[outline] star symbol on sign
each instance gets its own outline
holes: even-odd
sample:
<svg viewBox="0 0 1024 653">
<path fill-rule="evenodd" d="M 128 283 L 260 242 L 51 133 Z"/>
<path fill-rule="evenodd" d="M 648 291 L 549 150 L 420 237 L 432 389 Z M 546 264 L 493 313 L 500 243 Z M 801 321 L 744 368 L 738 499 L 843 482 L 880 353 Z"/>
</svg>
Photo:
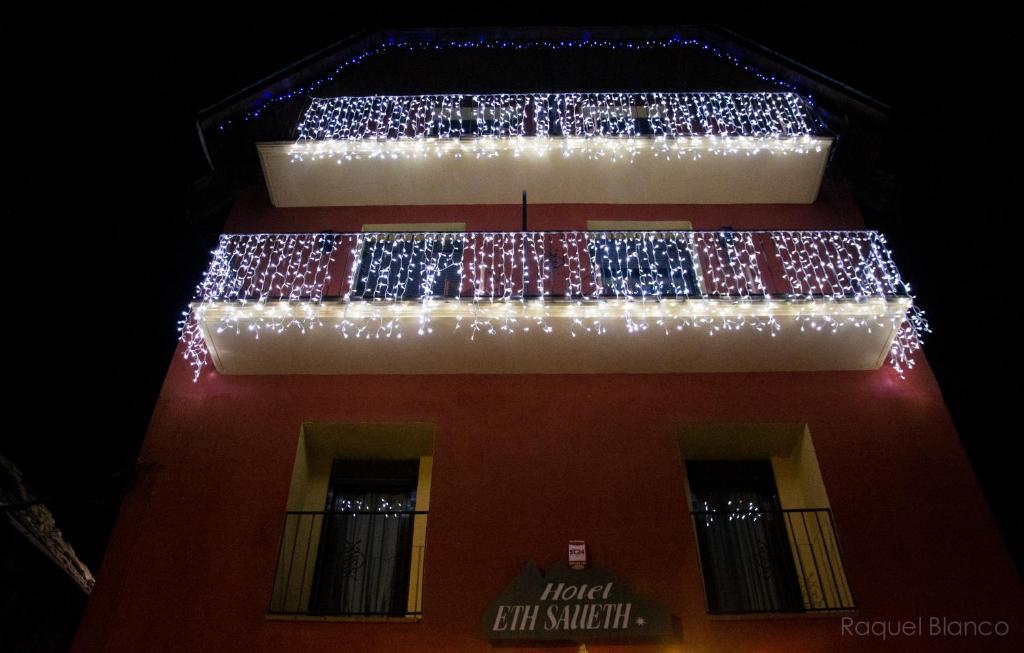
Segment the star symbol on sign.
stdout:
<svg viewBox="0 0 1024 653">
<path fill-rule="evenodd" d="M 636 624 L 641 627 L 645 625 L 646 623 L 645 619 L 642 617 L 638 617 L 636 620 Z"/>
</svg>

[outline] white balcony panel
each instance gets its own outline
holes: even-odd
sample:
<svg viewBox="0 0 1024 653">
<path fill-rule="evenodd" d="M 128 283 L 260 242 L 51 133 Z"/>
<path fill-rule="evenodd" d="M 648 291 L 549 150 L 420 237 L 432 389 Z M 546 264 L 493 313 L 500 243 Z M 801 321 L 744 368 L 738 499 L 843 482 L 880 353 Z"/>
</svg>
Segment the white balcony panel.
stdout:
<svg viewBox="0 0 1024 653">
<path fill-rule="evenodd" d="M 277 207 L 396 205 L 519 204 L 524 189 L 531 203 L 661 204 L 724 204 L 769 203 L 808 204 L 816 200 L 831 145 L 831 138 L 811 137 L 799 140 L 802 151 L 754 150 L 737 143 L 738 151 L 727 154 L 714 154 L 712 148 L 721 148 L 723 140 L 694 146 L 700 157 L 695 159 L 692 152 L 679 158 L 653 155 L 654 140 L 640 140 L 634 157 L 622 152 L 621 159 L 591 158 L 580 150 L 565 158 L 555 139 L 543 155 L 534 147 L 524 147 L 516 157 L 514 141 L 507 139 L 494 141 L 495 156 L 476 156 L 477 146 L 469 142 L 451 142 L 440 156 L 420 142 L 380 142 L 380 155 L 346 160 L 342 156 L 292 161 L 293 142 L 258 143 L 258 150 L 270 198 Z"/>
<path fill-rule="evenodd" d="M 752 317 L 768 315 L 764 303 L 736 304 L 703 299 L 649 306 L 646 314 L 633 303 L 634 316 L 647 322 L 647 331 L 629 333 L 621 299 L 579 306 L 532 302 L 478 306 L 477 319 L 490 317 L 497 333 L 489 336 L 482 330 L 471 341 L 472 312 L 466 304 L 442 304 L 431 311 L 431 333 L 419 336 L 420 304 L 363 305 L 334 302 L 313 308 L 324 325 L 302 333 L 297 327 L 277 333 L 265 329 L 257 339 L 249 329 L 255 318 L 238 317 L 236 304 L 207 304 L 199 322 L 216 369 L 223 374 L 522 374 L 725 372 L 750 372 L 878 369 L 884 362 L 898 325 L 911 303 L 907 298 L 875 298 L 864 301 L 819 300 L 809 303 L 772 302 L 770 312 L 780 324 L 775 336 L 747 327 L 736 330 L 721 330 L 710 336 L 706 327 L 688 327 L 676 331 L 674 318 L 664 319 L 665 327 L 657 324 L 659 311 L 695 316 Z M 343 318 L 357 322 L 374 313 L 385 321 L 395 318 L 401 327 L 389 338 L 344 338 L 336 328 Z M 844 326 L 837 332 L 812 329 L 800 316 L 829 314 L 841 319 L 853 315 L 871 317 L 878 326 Z M 499 330 L 504 317 L 516 317 L 519 328 L 514 334 Z M 552 331 L 545 334 L 532 320 L 543 313 Z M 585 330 L 602 313 L 603 334 Z M 238 328 L 224 329 L 223 319 L 234 312 Z M 459 329 L 455 328 L 458 315 L 463 315 Z"/>
</svg>

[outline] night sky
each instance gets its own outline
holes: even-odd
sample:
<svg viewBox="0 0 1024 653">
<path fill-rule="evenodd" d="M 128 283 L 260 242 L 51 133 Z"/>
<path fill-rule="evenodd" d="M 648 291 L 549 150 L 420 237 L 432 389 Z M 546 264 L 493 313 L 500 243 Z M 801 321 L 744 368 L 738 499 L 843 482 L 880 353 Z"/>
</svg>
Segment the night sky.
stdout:
<svg viewBox="0 0 1024 653">
<path fill-rule="evenodd" d="M 20 264 L 9 259 L 8 295 L 19 299 L 7 356 L 16 360 L 8 377 L 25 419 L 2 437 L 0 450 L 18 463 L 36 494 L 46 498 L 62 529 L 88 565 L 101 574 L 102 553 L 122 495 L 131 487 L 136 456 L 176 341 L 176 321 L 201 273 L 223 212 L 216 183 L 211 184 L 193 124 L 198 110 L 301 58 L 377 23 L 319 9 L 307 15 L 202 13 L 184 16 L 92 17 L 96 28 L 78 31 L 56 58 L 36 31 L 3 27 L 8 62 L 18 69 L 5 109 L 7 129 L 23 147 L 9 155 L 7 221 L 19 229 L 8 241 Z M 1009 149 L 1021 129 L 1006 54 L 1012 44 L 992 31 L 998 16 L 985 26 L 897 24 L 866 10 L 809 28 L 802 20 L 784 23 L 753 12 L 714 17 L 714 21 L 892 106 L 891 135 L 877 172 L 891 181 L 883 210 L 865 211 L 870 226 L 885 229 L 905 277 L 910 279 L 935 331 L 924 346 L 965 445 L 1020 568 L 1021 520 L 1016 487 L 1021 465 L 1008 446 L 1016 437 L 1016 320 L 1009 314 L 1016 304 L 1019 260 L 1011 235 L 1010 194 L 1019 190 L 1022 170 Z M 708 16 L 625 16 L 650 23 L 697 23 Z M 435 17 L 421 24 L 498 24 L 464 15 L 448 21 Z M 620 22 L 621 16 L 587 13 L 584 18 L 595 24 Z M 806 5 L 793 16 L 821 16 L 816 5 Z M 937 496 L 928 510 L 942 510 L 943 496 Z"/>
</svg>

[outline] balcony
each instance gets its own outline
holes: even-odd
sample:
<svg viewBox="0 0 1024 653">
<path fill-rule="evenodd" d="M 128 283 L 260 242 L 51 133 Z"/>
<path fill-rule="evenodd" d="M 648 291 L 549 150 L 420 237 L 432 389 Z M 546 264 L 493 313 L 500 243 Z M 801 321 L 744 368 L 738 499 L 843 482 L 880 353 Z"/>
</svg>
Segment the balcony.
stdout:
<svg viewBox="0 0 1024 653">
<path fill-rule="evenodd" d="M 823 133 L 810 103 L 794 93 L 595 93 L 341 97 L 314 99 L 297 128 L 298 141 L 259 143 L 258 150 L 271 202 L 276 206 L 516 204 L 523 189 L 534 203 L 704 204 L 709 203 L 812 203 L 816 198 L 833 139 Z"/>
<path fill-rule="evenodd" d="M 278 617 L 416 618 L 421 614 L 423 555 L 428 512 L 422 511 L 349 511 L 343 512 L 294 511 L 286 513 L 268 615 Z"/>
<path fill-rule="evenodd" d="M 786 613 L 843 611 L 856 609 L 855 602 L 848 583 L 830 510 L 825 509 L 781 510 L 698 511 L 692 513 L 700 550 L 708 612 L 712 614 Z"/>
<path fill-rule="evenodd" d="M 222 374 L 295 374 L 616 373 L 877 370 L 887 358 L 901 372 L 910 365 L 925 324 L 897 270 L 883 236 L 873 231 L 575 231 L 567 232 L 471 232 L 249 234 L 223 235 L 183 322 L 184 354 L 199 376 L 208 361 Z"/>
</svg>

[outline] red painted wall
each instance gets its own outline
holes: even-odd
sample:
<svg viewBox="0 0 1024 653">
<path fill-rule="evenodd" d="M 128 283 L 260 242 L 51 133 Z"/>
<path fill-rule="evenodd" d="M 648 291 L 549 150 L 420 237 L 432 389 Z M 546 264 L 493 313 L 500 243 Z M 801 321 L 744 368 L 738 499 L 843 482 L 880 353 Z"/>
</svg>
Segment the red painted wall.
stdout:
<svg viewBox="0 0 1024 653">
<path fill-rule="evenodd" d="M 1024 595 L 925 360 L 901 382 L 892 371 L 753 374 L 501 376 L 302 376 L 222 377 L 211 371 L 195 384 L 184 360 L 173 359 L 144 444 L 142 477 L 126 499 L 73 651 L 482 651 L 491 648 L 479 635 L 484 610 L 529 559 L 546 566 L 564 557 L 567 539 L 586 539 L 595 563 L 610 570 L 640 594 L 660 602 L 682 621 L 681 651 L 794 650 L 1020 650 Z M 1011 622 L 1011 636 L 968 639 L 926 637 L 864 638 L 842 635 L 838 617 L 712 620 L 705 613 L 697 551 L 685 497 L 685 474 L 674 437 L 680 425 L 713 422 L 804 422 L 810 428 L 858 606 L 857 620 L 938 618 Z M 427 539 L 422 622 L 410 624 L 280 622 L 265 620 L 300 423 L 309 420 L 356 422 L 430 422 L 436 426 L 433 481 Z M 586 218 L 692 219 L 695 227 L 858 227 L 859 218 L 841 189 L 831 189 L 813 207 L 530 207 L 531 228 L 579 227 Z M 363 222 L 466 221 L 470 229 L 518 227 L 518 207 L 451 207 L 270 209 L 254 194 L 241 197 L 227 230 L 358 229 Z M 593 645 L 589 650 L 660 650 L 664 647 Z"/>
<path fill-rule="evenodd" d="M 846 188 L 825 180 L 818 201 L 810 205 L 674 205 L 532 204 L 528 206 L 528 221 L 530 230 L 547 230 L 584 229 L 588 220 L 690 220 L 695 229 L 714 229 L 725 227 L 736 229 L 863 229 L 863 221 Z M 224 231 L 234 233 L 260 232 L 359 231 L 364 223 L 465 222 L 469 231 L 516 231 L 521 229 L 522 215 L 521 205 L 381 206 L 353 207 L 275 208 L 270 203 L 262 185 L 239 194 Z"/>
</svg>

